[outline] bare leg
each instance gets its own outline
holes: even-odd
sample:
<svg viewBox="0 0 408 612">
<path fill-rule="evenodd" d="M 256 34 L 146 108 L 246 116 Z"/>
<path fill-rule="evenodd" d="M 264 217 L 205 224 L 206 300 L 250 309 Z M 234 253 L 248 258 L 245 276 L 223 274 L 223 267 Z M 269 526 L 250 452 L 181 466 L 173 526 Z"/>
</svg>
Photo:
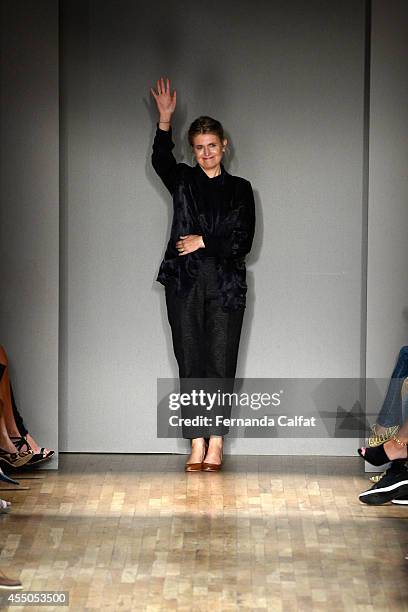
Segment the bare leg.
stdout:
<svg viewBox="0 0 408 612">
<path fill-rule="evenodd" d="M 16 453 L 17 449 L 16 448 L 10 439 L 7 430 L 4 416 L 3 403 L 0 398 L 0 448 L 10 453 Z"/>
<path fill-rule="evenodd" d="M 205 462 L 215 464 L 221 464 L 221 453 L 223 446 L 223 438 L 224 437 L 220 436 L 210 435 L 209 447 L 207 453 L 205 457 Z"/>
<path fill-rule="evenodd" d="M 2 458 L 7 463 L 12 466 L 19 467 L 31 460 L 32 455 L 32 451 L 18 451 L 18 450 L 10 439 L 6 428 L 4 416 L 4 403 L 0 397 L 0 446 Z"/>
<path fill-rule="evenodd" d="M 407 447 L 397 443 L 396 439 L 392 439 L 384 444 L 384 449 L 390 459 L 390 460 L 401 459 L 407 458 Z M 408 443 L 408 420 L 406 420 L 401 427 L 396 437 L 399 441 L 404 443 Z"/>
<path fill-rule="evenodd" d="M 192 442 L 192 448 L 191 453 L 186 463 L 188 464 L 193 463 L 198 463 L 202 462 L 205 448 L 205 440 L 202 436 L 201 438 L 193 438 L 191 442 Z"/>
<path fill-rule="evenodd" d="M 10 382 L 9 375 L 8 360 L 6 352 L 4 348 L 0 345 L 0 363 L 6 367 L 0 382 L 0 396 L 3 400 L 4 410 L 4 418 L 6 427 L 9 437 L 16 438 L 20 438 L 21 435 L 15 421 L 11 397 Z M 25 437 L 32 450 L 36 453 L 40 452 L 41 448 L 31 435 L 30 433 L 27 433 Z M 50 449 L 45 448 L 44 453 L 47 454 Z M 0 447 L 1 445 L 1 437 L 0 439 Z M 27 450 L 25 446 L 23 450 Z M 4 447 L 6 451 L 8 449 Z"/>
<path fill-rule="evenodd" d="M 3 347 L 0 345 L 0 363 L 5 366 L 5 368 L 0 383 L 0 397 L 3 402 L 3 415 L 6 427 L 10 436 L 20 436 L 19 431 L 15 422 L 12 406 L 11 398 L 8 363 L 7 355 Z"/>
</svg>

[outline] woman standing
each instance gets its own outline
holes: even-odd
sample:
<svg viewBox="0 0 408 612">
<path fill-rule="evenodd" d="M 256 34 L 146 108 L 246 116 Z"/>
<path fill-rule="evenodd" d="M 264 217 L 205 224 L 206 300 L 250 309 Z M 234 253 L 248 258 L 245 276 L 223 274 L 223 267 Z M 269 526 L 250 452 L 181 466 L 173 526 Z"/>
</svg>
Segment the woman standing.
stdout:
<svg viewBox="0 0 408 612">
<path fill-rule="evenodd" d="M 197 164 L 193 167 L 176 161 L 173 155 L 171 119 L 176 107 L 176 90 L 171 95 L 169 79 L 160 78 L 155 89 L 150 88 L 160 114 L 153 146 L 152 165 L 173 197 L 173 219 L 170 237 L 157 279 L 165 288 L 168 319 L 171 327 L 174 351 L 178 363 L 181 392 L 190 392 L 194 386 L 191 379 L 206 379 L 205 390 L 231 392 L 233 388 L 241 329 L 247 294 L 245 255 L 251 250 L 255 225 L 255 210 L 253 192 L 249 181 L 229 174 L 221 163 L 227 144 L 222 125 L 216 120 L 204 115 L 193 121 L 188 132 L 188 139 Z M 231 405 L 215 405 L 211 412 L 212 423 L 198 426 L 182 426 L 183 437 L 191 439 L 191 453 L 185 467 L 186 471 L 218 471 L 222 464 L 223 437 L 229 430 L 222 422 L 222 418 L 230 417 Z M 197 409 L 192 405 L 182 407 L 182 419 L 198 415 Z M 220 421 L 214 417 L 218 414 L 222 417 Z"/>
</svg>

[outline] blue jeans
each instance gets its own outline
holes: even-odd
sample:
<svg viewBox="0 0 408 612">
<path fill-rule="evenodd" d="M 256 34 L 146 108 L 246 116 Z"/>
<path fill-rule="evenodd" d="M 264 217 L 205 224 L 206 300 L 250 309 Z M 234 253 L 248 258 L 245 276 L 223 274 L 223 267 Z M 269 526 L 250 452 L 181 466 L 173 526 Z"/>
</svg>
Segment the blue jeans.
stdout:
<svg viewBox="0 0 408 612">
<path fill-rule="evenodd" d="M 403 398 L 402 403 L 402 423 L 405 423 L 408 419 L 408 395 L 407 395 Z"/>
<path fill-rule="evenodd" d="M 408 376 L 408 346 L 403 346 L 400 351 L 397 362 L 393 371 L 384 402 L 377 418 L 377 424 L 384 427 L 389 427 L 395 425 L 400 425 L 408 416 L 408 403 L 405 399 L 403 404 L 401 400 L 401 390 L 404 379 Z M 403 417 L 403 405 L 404 404 L 405 419 Z"/>
</svg>

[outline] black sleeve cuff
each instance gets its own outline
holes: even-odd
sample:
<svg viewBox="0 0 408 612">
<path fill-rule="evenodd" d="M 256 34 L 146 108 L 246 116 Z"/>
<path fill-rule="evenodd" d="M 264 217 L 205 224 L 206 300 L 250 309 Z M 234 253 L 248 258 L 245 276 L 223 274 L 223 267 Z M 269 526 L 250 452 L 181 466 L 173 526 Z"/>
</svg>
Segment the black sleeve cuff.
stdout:
<svg viewBox="0 0 408 612">
<path fill-rule="evenodd" d="M 211 257 L 218 256 L 225 256 L 223 240 L 222 238 L 205 235 L 201 235 L 205 246 L 204 250 L 206 255 Z"/>
<path fill-rule="evenodd" d="M 156 127 L 157 125 L 156 135 L 157 137 L 167 139 L 171 139 L 172 135 L 172 126 L 170 125 L 169 131 L 163 130 L 159 127 L 159 122 L 157 122 Z"/>
</svg>

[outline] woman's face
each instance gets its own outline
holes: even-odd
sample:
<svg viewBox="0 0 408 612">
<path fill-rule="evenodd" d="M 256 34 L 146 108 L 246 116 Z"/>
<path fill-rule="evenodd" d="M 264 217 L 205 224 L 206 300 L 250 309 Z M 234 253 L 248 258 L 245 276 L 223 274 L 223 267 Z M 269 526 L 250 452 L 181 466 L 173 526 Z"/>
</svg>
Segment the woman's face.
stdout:
<svg viewBox="0 0 408 612">
<path fill-rule="evenodd" d="M 221 161 L 228 141 L 225 138 L 222 142 L 218 135 L 209 133 L 206 134 L 199 134 L 194 137 L 192 149 L 193 149 L 193 153 L 199 165 L 205 170 L 210 170 L 217 168 Z"/>
</svg>

